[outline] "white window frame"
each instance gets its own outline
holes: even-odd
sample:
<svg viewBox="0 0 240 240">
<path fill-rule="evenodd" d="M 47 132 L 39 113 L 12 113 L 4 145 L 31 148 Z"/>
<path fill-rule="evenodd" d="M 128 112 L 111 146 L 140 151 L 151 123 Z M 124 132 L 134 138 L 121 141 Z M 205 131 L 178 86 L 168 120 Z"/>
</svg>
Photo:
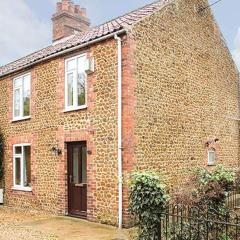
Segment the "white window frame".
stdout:
<svg viewBox="0 0 240 240">
<path fill-rule="evenodd" d="M 29 76 L 30 80 L 30 114 L 31 112 L 31 73 L 26 73 L 26 74 L 19 76 L 13 79 L 13 121 L 16 121 L 23 120 L 31 118 L 31 115 L 27 116 L 23 116 L 24 112 L 23 99 L 23 94 L 24 90 L 23 81 L 24 77 Z M 20 116 L 15 116 L 15 91 L 16 89 L 20 89 Z M 20 79 L 22 82 L 21 87 L 15 87 L 15 81 Z"/>
<path fill-rule="evenodd" d="M 17 144 L 13 145 L 13 185 L 12 189 L 15 190 L 24 191 L 28 191 L 28 192 L 32 191 L 32 188 L 30 187 L 26 187 L 25 188 L 23 179 L 24 173 L 24 166 L 23 168 L 24 160 L 24 152 L 23 150 L 25 146 L 30 146 L 31 148 L 31 144 L 27 143 L 23 144 Z M 16 170 L 15 172 L 16 167 L 15 160 L 16 158 L 20 158 L 21 160 L 21 185 L 16 185 Z M 18 147 L 22 147 L 22 153 L 20 154 L 16 154 L 15 152 L 15 148 Z"/>
<path fill-rule="evenodd" d="M 214 148 L 210 148 L 209 150 L 208 148 L 208 166 L 212 166 L 216 165 L 216 150 Z M 214 162 L 210 162 L 210 153 L 214 153 Z"/>
<path fill-rule="evenodd" d="M 66 59 L 65 62 L 65 112 L 78 110 L 87 108 L 87 74 L 84 70 L 85 78 L 85 104 L 80 106 L 78 106 L 77 85 L 77 64 L 75 69 L 68 71 L 67 68 L 67 63 L 70 61 L 75 60 L 77 63 L 77 59 L 83 57 L 85 58 L 85 62 L 86 62 L 87 58 L 87 54 L 85 53 Z M 68 106 L 68 87 L 67 76 L 69 73 L 73 73 L 73 106 Z M 85 63 L 85 68 L 86 68 L 86 64 Z"/>
</svg>

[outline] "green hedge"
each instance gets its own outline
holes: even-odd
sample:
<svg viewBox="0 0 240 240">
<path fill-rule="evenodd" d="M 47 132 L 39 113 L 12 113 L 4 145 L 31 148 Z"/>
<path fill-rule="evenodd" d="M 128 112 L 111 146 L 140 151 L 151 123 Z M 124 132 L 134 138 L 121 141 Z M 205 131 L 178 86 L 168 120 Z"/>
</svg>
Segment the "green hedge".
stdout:
<svg viewBox="0 0 240 240">
<path fill-rule="evenodd" d="M 169 197 L 166 193 L 165 187 L 161 182 L 160 177 L 156 173 L 150 172 L 136 172 L 131 175 L 130 186 L 130 201 L 129 208 L 131 213 L 135 216 L 139 231 L 139 240 L 153 240 L 158 239 L 158 235 L 160 220 L 161 213 L 165 210 Z"/>
</svg>

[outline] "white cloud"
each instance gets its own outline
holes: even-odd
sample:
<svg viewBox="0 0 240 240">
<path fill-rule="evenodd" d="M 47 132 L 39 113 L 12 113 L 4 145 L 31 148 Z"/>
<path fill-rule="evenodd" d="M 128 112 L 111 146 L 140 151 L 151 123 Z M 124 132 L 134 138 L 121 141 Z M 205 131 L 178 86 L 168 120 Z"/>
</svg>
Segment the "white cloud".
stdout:
<svg viewBox="0 0 240 240">
<path fill-rule="evenodd" d="M 39 49 L 43 47 L 49 43 L 51 39 L 51 30 L 50 23 L 45 23 L 39 20 L 35 14 L 31 10 L 24 0 L 0 0 L 0 65 L 3 65 L 7 63 Z"/>
<path fill-rule="evenodd" d="M 240 29 L 239 27 L 237 34 L 235 38 L 235 48 L 232 52 L 233 58 L 235 60 L 237 67 L 238 65 L 239 71 L 240 69 Z"/>
</svg>

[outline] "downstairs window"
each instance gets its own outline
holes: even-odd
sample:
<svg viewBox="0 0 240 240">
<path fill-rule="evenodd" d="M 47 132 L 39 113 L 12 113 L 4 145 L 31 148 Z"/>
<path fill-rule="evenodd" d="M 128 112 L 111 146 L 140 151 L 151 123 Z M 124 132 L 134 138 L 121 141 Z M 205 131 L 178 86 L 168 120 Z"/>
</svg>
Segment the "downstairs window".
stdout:
<svg viewBox="0 0 240 240">
<path fill-rule="evenodd" d="M 211 166 L 215 165 L 216 163 L 216 152 L 214 148 L 210 148 L 208 151 L 208 165 Z"/>
<path fill-rule="evenodd" d="M 30 191 L 31 191 L 31 146 L 28 144 L 22 144 L 18 145 L 14 145 L 13 149 L 14 155 L 13 162 L 14 170 L 13 168 L 14 174 L 13 172 L 14 180 L 13 178 L 14 186 L 13 188 L 17 190 Z"/>
</svg>

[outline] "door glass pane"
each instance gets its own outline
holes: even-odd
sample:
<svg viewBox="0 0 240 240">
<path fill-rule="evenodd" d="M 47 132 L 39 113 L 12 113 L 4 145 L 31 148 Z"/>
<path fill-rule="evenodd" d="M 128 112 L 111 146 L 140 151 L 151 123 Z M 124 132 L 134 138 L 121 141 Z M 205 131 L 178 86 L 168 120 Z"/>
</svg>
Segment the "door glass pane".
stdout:
<svg viewBox="0 0 240 240">
<path fill-rule="evenodd" d="M 76 184 L 80 183 L 79 178 L 79 149 L 78 147 L 74 147 L 73 150 L 73 183 Z"/>
<path fill-rule="evenodd" d="M 74 93 L 73 90 L 74 85 L 73 84 L 73 73 L 69 73 L 68 75 L 67 73 L 67 106 L 73 106 Z"/>
<path fill-rule="evenodd" d="M 24 146 L 24 156 L 23 160 L 24 174 L 23 178 L 24 182 L 24 187 L 30 187 L 31 185 L 31 160 L 30 156 L 31 158 L 31 153 L 30 146 Z"/>
<path fill-rule="evenodd" d="M 87 183 L 87 149 L 86 147 L 82 147 L 82 183 Z"/>
<path fill-rule="evenodd" d="M 17 185 L 21 185 L 21 158 L 15 158 L 15 184 Z"/>
<path fill-rule="evenodd" d="M 17 146 L 16 148 L 15 146 L 15 154 L 22 154 L 22 147 L 21 146 Z"/>
<path fill-rule="evenodd" d="M 15 117 L 19 117 L 20 115 L 20 89 L 16 89 L 14 92 L 14 115 Z"/>
<path fill-rule="evenodd" d="M 85 87 L 86 83 L 85 81 L 86 81 L 85 73 L 78 73 L 77 86 L 78 102 L 78 106 L 81 106 L 86 104 L 85 98 L 86 99 L 85 95 L 86 91 Z"/>
<path fill-rule="evenodd" d="M 23 112 L 24 116 L 29 116 L 30 114 L 30 76 L 25 76 L 24 79 L 23 86 L 24 84 L 23 91 L 23 105 L 24 107 Z"/>
</svg>

